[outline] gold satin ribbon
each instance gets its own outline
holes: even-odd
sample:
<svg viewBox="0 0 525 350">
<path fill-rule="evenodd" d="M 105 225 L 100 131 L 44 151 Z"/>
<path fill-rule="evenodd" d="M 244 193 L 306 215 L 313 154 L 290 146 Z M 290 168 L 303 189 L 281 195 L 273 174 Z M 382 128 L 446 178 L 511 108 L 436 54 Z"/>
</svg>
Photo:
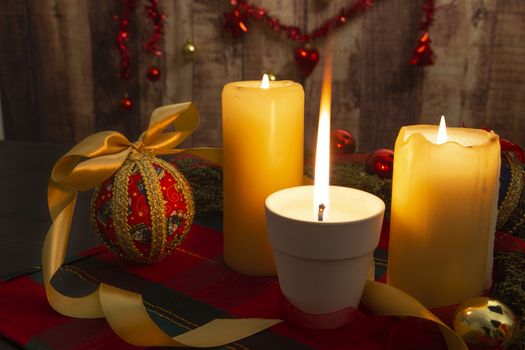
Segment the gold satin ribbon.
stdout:
<svg viewBox="0 0 525 350">
<path fill-rule="evenodd" d="M 369 280 L 367 279 L 361 300 L 361 303 L 365 306 L 372 312 L 379 315 L 388 316 L 415 317 L 427 320 L 436 323 L 440 329 L 450 350 L 469 350 L 462 338 L 414 298 L 406 293 L 392 286 Z"/>
<path fill-rule="evenodd" d="M 282 321 L 279 320 L 251 319 L 216 319 L 207 324 L 178 336 L 171 338 L 159 329 L 150 318 L 144 308 L 141 295 L 101 283 L 95 292 L 82 297 L 74 298 L 62 294 L 52 286 L 51 279 L 64 262 L 78 190 L 89 190 L 100 184 L 116 172 L 124 162 L 132 148 L 157 155 L 163 155 L 189 152 L 219 164 L 223 163 L 221 149 L 199 148 L 188 150 L 174 148 L 186 139 L 199 125 L 198 111 L 191 102 L 161 107 L 155 110 L 152 115 L 148 130 L 142 134 L 137 142 L 132 143 L 119 132 L 101 132 L 90 136 L 83 140 L 57 161 L 52 171 L 48 186 L 48 204 L 51 217 L 53 222 L 45 238 L 42 257 L 44 283 L 48 301 L 55 310 L 66 316 L 81 318 L 98 318 L 105 317 L 114 331 L 128 343 L 146 346 L 181 346 L 204 347 L 221 346 L 251 335 Z"/>
<path fill-rule="evenodd" d="M 58 312 L 67 316 L 79 318 L 106 318 L 110 326 L 122 339 L 131 344 L 143 346 L 214 347 L 231 343 L 259 332 L 283 321 L 278 319 L 216 319 L 204 325 L 174 337 L 168 336 L 151 320 L 143 304 L 142 295 L 101 283 L 93 293 L 82 297 L 70 297 L 62 294 L 51 285 L 51 279 L 63 263 L 67 249 L 72 219 L 78 191 L 92 189 L 114 174 L 123 163 L 132 149 L 159 155 L 175 154 L 183 152 L 191 153 L 222 165 L 222 154 L 220 149 L 204 148 L 186 149 L 174 149 L 182 142 L 199 126 L 198 110 L 191 102 L 159 107 L 153 112 L 148 129 L 142 134 L 137 142 L 132 143 L 119 132 L 101 132 L 90 136 L 83 140 L 57 161 L 52 171 L 48 186 L 48 205 L 52 221 L 44 242 L 42 256 L 43 277 L 48 302 Z M 393 287 L 368 280 L 363 295 L 362 302 L 372 311 L 380 315 L 411 316 L 423 318 L 438 323 L 450 349 L 455 350 L 468 349 L 461 338 L 414 299 Z"/>
</svg>

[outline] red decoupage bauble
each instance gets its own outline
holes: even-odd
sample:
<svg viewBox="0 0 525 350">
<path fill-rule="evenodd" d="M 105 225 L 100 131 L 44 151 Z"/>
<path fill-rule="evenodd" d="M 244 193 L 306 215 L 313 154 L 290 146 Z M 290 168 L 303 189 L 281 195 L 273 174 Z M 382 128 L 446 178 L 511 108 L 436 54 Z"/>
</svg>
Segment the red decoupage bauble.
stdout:
<svg viewBox="0 0 525 350">
<path fill-rule="evenodd" d="M 350 154 L 354 153 L 356 146 L 355 139 L 353 135 L 348 131 L 344 129 L 338 129 L 331 132 L 331 148 L 334 153 L 339 154 Z"/>
<path fill-rule="evenodd" d="M 174 249 L 183 239 L 189 230 L 193 220 L 195 209 L 191 188 L 186 180 L 177 169 L 170 164 L 150 154 L 133 149 L 126 160 L 116 173 L 96 188 L 93 194 L 91 204 L 91 219 L 95 230 L 109 249 L 126 259 L 136 262 L 149 264 L 158 262 L 172 253 Z"/>
<path fill-rule="evenodd" d="M 388 149 L 380 149 L 371 153 L 366 160 L 365 165 L 365 170 L 370 174 L 374 174 L 382 178 L 392 178 L 393 169 L 394 155 L 393 151 Z"/>
</svg>

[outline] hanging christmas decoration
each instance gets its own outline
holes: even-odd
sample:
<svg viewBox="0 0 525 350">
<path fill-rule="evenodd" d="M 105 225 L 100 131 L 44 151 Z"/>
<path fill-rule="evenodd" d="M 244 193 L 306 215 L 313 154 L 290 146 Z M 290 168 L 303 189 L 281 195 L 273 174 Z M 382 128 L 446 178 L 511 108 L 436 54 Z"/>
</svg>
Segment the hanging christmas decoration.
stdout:
<svg viewBox="0 0 525 350">
<path fill-rule="evenodd" d="M 320 57 L 319 52 L 312 46 L 313 42 L 329 35 L 335 30 L 349 23 L 351 19 L 372 7 L 373 0 L 359 0 L 348 6 L 342 8 L 337 15 L 325 21 L 318 27 L 308 33 L 304 33 L 301 29 L 296 26 L 282 24 L 279 19 L 268 14 L 267 10 L 242 0 L 230 0 L 231 10 L 224 13 L 224 26 L 230 33 L 233 38 L 237 38 L 249 32 L 249 22 L 253 20 L 261 22 L 266 25 L 275 32 L 282 33 L 290 40 L 299 43 L 294 56 L 298 68 L 304 76 L 308 76 L 314 69 Z M 427 0 L 423 6 L 423 18 L 420 24 L 421 35 L 411 60 L 411 64 L 426 65 L 433 64 L 434 55 L 430 47 L 430 39 L 428 31 L 433 21 L 435 9 L 435 0 Z"/>
<path fill-rule="evenodd" d="M 394 154 L 392 150 L 386 149 L 380 149 L 371 153 L 366 160 L 365 165 L 365 170 L 370 174 L 374 174 L 382 178 L 388 179 L 392 179 L 393 168 Z"/>
<path fill-rule="evenodd" d="M 159 6 L 160 0 L 149 0 L 145 6 L 146 15 L 152 21 L 153 32 L 149 40 L 148 39 L 144 45 L 147 52 L 152 55 L 154 60 L 162 55 L 162 51 L 159 42 L 164 34 L 164 25 L 165 15 L 160 13 Z M 153 65 L 148 68 L 146 75 L 150 81 L 157 81 L 160 77 L 160 70 L 157 66 Z"/>
<path fill-rule="evenodd" d="M 116 41 L 117 47 L 119 51 L 120 57 L 120 66 L 119 77 L 122 79 L 127 80 L 131 78 L 130 60 L 130 53 L 129 48 L 127 44 L 129 40 L 130 32 L 129 27 L 131 14 L 135 11 L 135 0 L 122 0 L 122 6 L 123 8 L 121 16 L 113 16 L 118 25 L 118 32 L 116 37 Z"/>
<path fill-rule="evenodd" d="M 122 4 L 122 13 L 113 17 L 117 23 L 118 29 L 116 40 L 117 47 L 120 57 L 118 78 L 129 81 L 132 77 L 131 66 L 131 53 L 128 44 L 130 37 L 130 26 L 131 20 L 136 8 L 136 0 L 121 0 Z M 164 34 L 164 24 L 166 16 L 160 12 L 159 8 L 160 0 L 148 0 L 144 7 L 146 15 L 152 22 L 152 35 L 144 44 L 146 52 L 152 56 L 155 62 L 162 54 L 162 49 L 159 44 Z M 152 63 L 145 72 L 148 79 L 153 82 L 157 81 L 161 77 L 161 72 L 157 65 Z M 121 108 L 127 111 L 133 109 L 133 101 L 126 91 L 120 102 Z"/>
<path fill-rule="evenodd" d="M 147 70 L 146 74 L 149 80 L 152 81 L 157 81 L 160 77 L 160 69 L 155 66 L 152 66 Z"/>
<path fill-rule="evenodd" d="M 185 178 L 171 164 L 153 156 L 145 151 L 133 149 L 127 159 L 115 174 L 96 188 L 93 194 L 91 206 L 92 212 L 91 220 L 95 230 L 109 249 L 128 260 L 149 264 L 158 262 L 169 255 L 177 245 L 181 242 L 191 226 L 195 209 L 191 189 Z"/>
<path fill-rule="evenodd" d="M 128 44 L 130 33 L 130 17 L 133 13 L 135 9 L 135 0 L 122 0 L 122 14 L 119 16 L 113 16 L 118 26 L 118 32 L 116 38 L 116 44 L 120 55 L 119 79 L 128 80 L 132 78 L 130 63 L 131 65 L 131 56 Z M 133 107 L 133 102 L 126 94 L 121 100 L 120 106 L 124 110 L 131 110 Z"/>
<path fill-rule="evenodd" d="M 187 40 L 182 49 L 183 55 L 187 58 L 189 59 L 193 59 L 195 55 L 197 49 L 195 45 L 191 40 Z"/>
<path fill-rule="evenodd" d="M 133 107 L 133 101 L 127 96 L 126 96 L 122 98 L 120 103 L 122 110 L 123 110 L 127 111 L 132 109 Z"/>
<path fill-rule="evenodd" d="M 421 33 L 419 37 L 417 46 L 414 51 L 412 57 L 410 61 L 411 64 L 425 66 L 434 64 L 434 55 L 433 51 L 430 46 L 431 41 L 429 34 L 429 29 L 432 24 L 434 19 L 435 5 L 435 0 L 426 0 L 422 8 L 423 13 L 423 17 L 420 24 L 420 29 Z"/>
<path fill-rule="evenodd" d="M 338 129 L 331 132 L 331 149 L 334 153 L 339 154 L 350 154 L 354 153 L 356 146 L 355 139 L 353 135 L 348 131 L 344 129 Z"/>
<path fill-rule="evenodd" d="M 311 47 L 311 46 L 307 44 L 304 46 L 296 48 L 295 56 L 295 60 L 301 72 L 306 76 L 310 75 L 313 70 L 316 66 L 318 62 L 319 58 L 319 53 L 317 49 Z"/>
<path fill-rule="evenodd" d="M 307 47 L 305 43 L 311 43 L 316 40 L 327 36 L 335 29 L 341 27 L 349 22 L 350 19 L 367 10 L 372 6 L 373 0 L 360 0 L 349 6 L 341 9 L 337 15 L 327 20 L 309 33 L 303 33 L 299 27 L 282 24 L 277 18 L 270 16 L 265 9 L 249 3 L 244 0 L 230 0 L 231 11 L 224 13 L 224 26 L 230 33 L 232 37 L 237 38 L 249 31 L 249 21 L 256 20 L 265 24 L 276 32 L 285 34 L 287 38 L 300 44 L 295 53 L 295 59 L 299 69 L 307 77 L 314 69 L 319 59 L 319 52 L 313 46 Z"/>
</svg>

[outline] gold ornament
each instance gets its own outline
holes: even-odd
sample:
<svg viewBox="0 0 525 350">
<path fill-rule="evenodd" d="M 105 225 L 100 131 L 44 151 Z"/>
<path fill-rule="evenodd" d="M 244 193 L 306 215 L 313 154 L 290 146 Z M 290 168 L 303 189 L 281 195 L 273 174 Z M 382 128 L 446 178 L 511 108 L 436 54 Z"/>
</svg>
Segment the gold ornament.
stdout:
<svg viewBox="0 0 525 350">
<path fill-rule="evenodd" d="M 511 310 L 504 304 L 496 300 L 485 297 L 480 297 L 467 300 L 459 305 L 455 312 L 454 319 L 454 329 L 463 339 L 468 345 L 489 346 L 496 346 L 508 344 L 512 338 L 515 331 L 518 327 L 518 320 Z"/>
<path fill-rule="evenodd" d="M 182 51 L 185 57 L 189 59 L 193 59 L 196 52 L 196 47 L 192 41 L 191 40 L 187 40 L 187 41 L 184 46 L 183 45 Z"/>
</svg>

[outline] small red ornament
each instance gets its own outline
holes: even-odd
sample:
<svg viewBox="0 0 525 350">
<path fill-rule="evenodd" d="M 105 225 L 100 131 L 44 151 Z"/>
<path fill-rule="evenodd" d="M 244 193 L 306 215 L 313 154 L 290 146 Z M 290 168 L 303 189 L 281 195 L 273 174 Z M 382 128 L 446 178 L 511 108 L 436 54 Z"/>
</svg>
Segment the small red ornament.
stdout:
<svg viewBox="0 0 525 350">
<path fill-rule="evenodd" d="M 122 109 L 128 111 L 132 109 L 133 107 L 133 103 L 132 99 L 126 96 L 122 99 L 120 104 Z"/>
<path fill-rule="evenodd" d="M 320 57 L 319 53 L 316 48 L 311 48 L 307 45 L 302 47 L 298 47 L 295 52 L 295 60 L 298 66 L 301 71 L 305 76 L 309 76 L 318 63 Z"/>
<path fill-rule="evenodd" d="M 339 154 L 350 154 L 354 153 L 356 146 L 355 139 L 353 135 L 348 131 L 344 129 L 338 129 L 331 132 L 331 148 L 334 153 Z"/>
<path fill-rule="evenodd" d="M 392 179 L 393 170 L 394 154 L 392 150 L 386 149 L 380 149 L 371 153 L 366 160 L 365 165 L 365 170 L 370 174 L 374 174 L 382 178 Z"/>
<path fill-rule="evenodd" d="M 160 69 L 155 66 L 151 66 L 150 69 L 149 67 L 146 74 L 148 79 L 153 82 L 158 81 L 160 77 Z"/>
</svg>

